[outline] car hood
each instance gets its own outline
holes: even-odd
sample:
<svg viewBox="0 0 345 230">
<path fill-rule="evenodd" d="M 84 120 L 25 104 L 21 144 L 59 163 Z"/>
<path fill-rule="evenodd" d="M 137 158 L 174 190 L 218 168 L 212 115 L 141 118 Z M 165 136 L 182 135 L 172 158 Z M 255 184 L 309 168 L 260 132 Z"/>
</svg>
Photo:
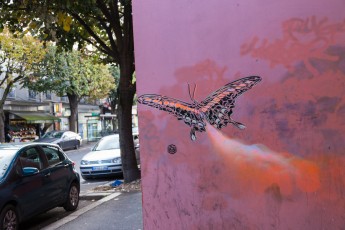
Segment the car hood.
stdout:
<svg viewBox="0 0 345 230">
<path fill-rule="evenodd" d="M 34 141 L 35 142 L 40 142 L 51 143 L 55 141 L 59 140 L 59 138 L 41 138 Z"/>
<path fill-rule="evenodd" d="M 120 150 L 121 149 L 112 149 L 108 150 L 92 151 L 88 153 L 81 159 L 84 160 L 90 161 L 97 160 L 102 160 L 111 159 L 117 157 L 121 157 Z"/>
</svg>

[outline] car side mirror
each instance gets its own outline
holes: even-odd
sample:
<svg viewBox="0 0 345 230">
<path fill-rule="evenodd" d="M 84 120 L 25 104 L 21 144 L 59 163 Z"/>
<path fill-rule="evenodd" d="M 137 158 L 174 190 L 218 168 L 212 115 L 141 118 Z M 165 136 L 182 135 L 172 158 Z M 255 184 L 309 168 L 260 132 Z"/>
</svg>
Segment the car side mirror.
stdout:
<svg viewBox="0 0 345 230">
<path fill-rule="evenodd" d="M 23 176 L 29 176 L 33 175 L 38 174 L 39 170 L 38 168 L 32 167 L 24 167 L 23 170 Z"/>
</svg>

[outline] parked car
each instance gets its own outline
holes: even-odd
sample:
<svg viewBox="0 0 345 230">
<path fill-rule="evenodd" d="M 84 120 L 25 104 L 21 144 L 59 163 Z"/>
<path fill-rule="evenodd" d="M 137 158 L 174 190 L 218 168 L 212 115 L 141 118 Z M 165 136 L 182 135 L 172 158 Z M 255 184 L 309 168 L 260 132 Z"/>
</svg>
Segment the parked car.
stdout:
<svg viewBox="0 0 345 230">
<path fill-rule="evenodd" d="M 140 164 L 140 152 L 139 135 L 139 131 L 138 127 L 134 127 L 132 128 L 132 132 L 134 143 L 135 153 L 136 155 L 137 163 Z"/>
<path fill-rule="evenodd" d="M 79 175 L 74 167 L 74 163 L 66 156 L 61 148 L 55 144 L 30 142 L 32 143 L 4 144 L 0 144 L 0 229 L 18 229 L 19 223 L 32 217 L 47 211 L 56 207 L 62 206 L 65 210 L 70 211 L 77 209 L 79 201 L 80 183 L 80 179 Z"/>
<path fill-rule="evenodd" d="M 80 135 L 74 132 L 70 131 L 50 131 L 45 134 L 39 139 L 35 140 L 35 142 L 53 143 L 59 145 L 63 150 L 70 149 L 77 149 L 80 147 L 82 143 L 82 139 Z"/>
<path fill-rule="evenodd" d="M 98 177 L 113 176 L 118 175 L 122 173 L 122 167 L 120 147 L 119 138 L 119 134 L 112 134 L 114 135 L 109 135 L 102 138 L 97 142 L 90 152 L 85 155 L 82 159 L 80 163 L 80 172 L 83 179 L 88 179 Z"/>
</svg>

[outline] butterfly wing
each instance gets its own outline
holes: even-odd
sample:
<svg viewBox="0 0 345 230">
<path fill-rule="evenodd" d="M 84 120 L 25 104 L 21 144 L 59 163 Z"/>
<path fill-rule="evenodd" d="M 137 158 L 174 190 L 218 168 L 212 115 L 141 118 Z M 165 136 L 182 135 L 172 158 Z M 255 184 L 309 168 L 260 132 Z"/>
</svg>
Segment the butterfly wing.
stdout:
<svg viewBox="0 0 345 230">
<path fill-rule="evenodd" d="M 209 95 L 205 100 L 200 103 L 201 106 L 200 111 L 204 113 L 207 121 L 216 128 L 220 129 L 230 123 L 234 125 L 240 129 L 244 129 L 245 127 L 244 125 L 231 119 L 231 116 L 233 112 L 233 108 L 235 107 L 235 99 L 261 81 L 261 77 L 257 76 L 250 76 L 231 82 Z"/>
<path fill-rule="evenodd" d="M 196 139 L 195 131 L 201 132 L 205 131 L 206 124 L 202 117 L 202 116 L 194 104 L 190 104 L 176 99 L 164 96 L 153 94 L 145 94 L 140 96 L 139 96 L 137 100 L 139 103 L 165 111 L 175 116 L 179 120 L 183 120 L 185 124 L 189 125 L 192 129 L 190 134 L 192 141 Z"/>
</svg>

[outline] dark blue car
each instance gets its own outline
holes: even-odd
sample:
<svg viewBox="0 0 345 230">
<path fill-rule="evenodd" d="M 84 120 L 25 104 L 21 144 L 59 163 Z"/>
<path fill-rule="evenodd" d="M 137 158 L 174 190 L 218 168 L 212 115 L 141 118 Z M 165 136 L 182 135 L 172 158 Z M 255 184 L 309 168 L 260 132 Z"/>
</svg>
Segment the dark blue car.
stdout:
<svg viewBox="0 0 345 230">
<path fill-rule="evenodd" d="M 66 156 L 58 145 L 45 143 L 27 143 L 23 144 L 0 144 L 0 229 L 18 229 L 19 223 L 32 217 L 56 207 L 61 206 L 67 211 L 72 211 L 78 208 L 80 187 L 80 177 L 74 167 L 74 163 Z"/>
</svg>

